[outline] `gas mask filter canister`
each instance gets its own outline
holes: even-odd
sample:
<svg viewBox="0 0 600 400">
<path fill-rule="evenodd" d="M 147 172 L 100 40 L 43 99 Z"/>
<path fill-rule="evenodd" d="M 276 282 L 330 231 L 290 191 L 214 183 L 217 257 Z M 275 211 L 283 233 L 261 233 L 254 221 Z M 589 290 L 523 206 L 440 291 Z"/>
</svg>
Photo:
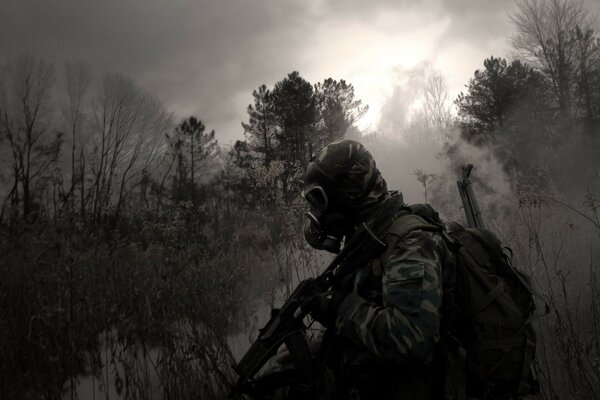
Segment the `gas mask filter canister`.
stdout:
<svg viewBox="0 0 600 400">
<path fill-rule="evenodd" d="M 352 224 L 344 214 L 340 213 L 324 213 L 314 209 L 306 213 L 307 220 L 304 226 L 304 235 L 307 242 L 314 248 L 320 250 L 325 250 L 332 253 L 339 253 L 343 239 L 352 229 Z"/>
</svg>

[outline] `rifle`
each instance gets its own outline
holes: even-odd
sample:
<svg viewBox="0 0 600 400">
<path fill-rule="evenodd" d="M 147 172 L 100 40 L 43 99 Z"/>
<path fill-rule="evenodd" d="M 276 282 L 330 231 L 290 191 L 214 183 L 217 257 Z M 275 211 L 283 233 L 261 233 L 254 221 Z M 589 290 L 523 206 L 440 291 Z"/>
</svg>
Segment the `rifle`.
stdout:
<svg viewBox="0 0 600 400">
<path fill-rule="evenodd" d="M 255 395 L 265 390 L 272 390 L 274 386 L 279 387 L 292 384 L 301 392 L 308 393 L 315 385 L 319 368 L 314 368 L 314 362 L 305 335 L 306 327 L 303 322 L 303 316 L 298 318 L 294 316 L 295 311 L 300 307 L 304 300 L 318 293 L 325 292 L 351 271 L 353 266 L 364 260 L 372 257 L 373 253 L 383 251 L 386 246 L 364 223 L 351 237 L 334 259 L 320 276 L 302 281 L 288 298 L 281 308 L 272 310 L 270 319 L 264 327 L 259 330 L 259 336 L 242 358 L 234 367 L 238 375 L 238 379 L 229 397 L 235 397 L 245 394 Z M 254 378 L 257 373 L 276 352 L 282 343 L 286 344 L 295 367 L 292 373 L 282 373 L 276 377 Z"/>
<path fill-rule="evenodd" d="M 475 228 L 485 228 L 481 215 L 481 214 L 471 187 L 470 175 L 473 168 L 473 164 L 468 164 L 462 167 L 462 179 L 457 182 L 459 192 L 467 220 L 467 226 Z"/>
</svg>

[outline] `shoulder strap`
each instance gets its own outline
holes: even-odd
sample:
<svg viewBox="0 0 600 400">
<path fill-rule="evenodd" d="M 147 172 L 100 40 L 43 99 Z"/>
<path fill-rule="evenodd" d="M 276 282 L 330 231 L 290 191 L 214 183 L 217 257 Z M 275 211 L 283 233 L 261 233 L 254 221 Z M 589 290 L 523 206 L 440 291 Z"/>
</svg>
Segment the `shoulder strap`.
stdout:
<svg viewBox="0 0 600 400">
<path fill-rule="evenodd" d="M 382 258 L 383 261 L 387 260 L 394 248 L 397 242 L 412 231 L 416 230 L 437 231 L 441 230 L 440 226 L 434 224 L 427 221 L 422 217 L 414 214 L 406 214 L 400 216 L 393 221 L 392 224 L 386 233 L 385 239 L 387 246 Z"/>
<path fill-rule="evenodd" d="M 440 227 L 432 223 L 426 221 L 423 217 L 413 214 L 407 214 L 399 217 L 393 222 L 387 233 L 397 236 L 401 238 L 409 233 L 414 230 L 441 231 Z"/>
</svg>

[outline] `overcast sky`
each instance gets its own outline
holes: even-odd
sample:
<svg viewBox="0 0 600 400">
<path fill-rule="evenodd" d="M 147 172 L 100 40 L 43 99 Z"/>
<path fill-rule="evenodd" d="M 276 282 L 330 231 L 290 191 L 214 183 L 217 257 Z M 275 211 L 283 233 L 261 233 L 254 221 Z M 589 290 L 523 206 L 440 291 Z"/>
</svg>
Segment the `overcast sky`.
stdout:
<svg viewBox="0 0 600 400">
<path fill-rule="evenodd" d="M 104 72 L 119 72 L 131 78 L 140 86 L 160 98 L 179 118 L 191 115 L 201 118 L 210 129 L 215 129 L 220 142 L 226 144 L 242 137 L 241 121 L 246 121 L 246 106 L 252 102 L 251 91 L 264 83 L 271 87 L 293 70 L 297 70 L 313 84 L 329 77 L 346 80 L 354 85 L 358 97 L 372 108 L 361 125 L 377 129 L 382 108 L 393 94 L 395 86 L 405 84 L 407 75 L 416 70 L 438 70 L 444 73 L 452 99 L 464 87 L 474 70 L 481 67 L 483 59 L 491 55 L 510 57 L 509 38 L 512 28 L 508 15 L 515 3 L 511 0 L 391 0 L 387 1 L 297 0 L 93 0 L 0 0 L 0 57 L 14 56 L 25 52 L 41 56 L 56 63 L 58 69 L 66 59 L 86 61 L 98 75 Z M 588 6 L 600 13 L 600 0 L 587 0 Z"/>
</svg>

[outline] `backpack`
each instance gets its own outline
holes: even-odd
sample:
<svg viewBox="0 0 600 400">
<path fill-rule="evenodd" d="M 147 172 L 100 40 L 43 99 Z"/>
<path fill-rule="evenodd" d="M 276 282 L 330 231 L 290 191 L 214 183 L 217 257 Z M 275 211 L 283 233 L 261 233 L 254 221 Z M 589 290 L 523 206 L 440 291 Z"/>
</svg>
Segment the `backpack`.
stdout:
<svg viewBox="0 0 600 400">
<path fill-rule="evenodd" d="M 497 399 L 517 397 L 538 392 L 538 387 L 532 369 L 535 354 L 536 336 L 532 325 L 535 307 L 530 278 L 515 268 L 498 239 L 491 231 L 478 228 L 466 228 L 457 223 L 450 223 L 447 230 L 429 204 L 409 206 L 411 213 L 397 216 L 388 231 L 387 248 L 395 246 L 395 242 L 413 230 L 435 231 L 442 235 L 447 246 L 456 258 L 456 283 L 454 287 L 444 289 L 444 299 L 453 298 L 450 314 L 456 316 L 449 322 L 444 310 L 442 318 L 442 340 L 447 348 L 463 360 L 466 378 L 466 395 L 486 399 Z"/>
</svg>

